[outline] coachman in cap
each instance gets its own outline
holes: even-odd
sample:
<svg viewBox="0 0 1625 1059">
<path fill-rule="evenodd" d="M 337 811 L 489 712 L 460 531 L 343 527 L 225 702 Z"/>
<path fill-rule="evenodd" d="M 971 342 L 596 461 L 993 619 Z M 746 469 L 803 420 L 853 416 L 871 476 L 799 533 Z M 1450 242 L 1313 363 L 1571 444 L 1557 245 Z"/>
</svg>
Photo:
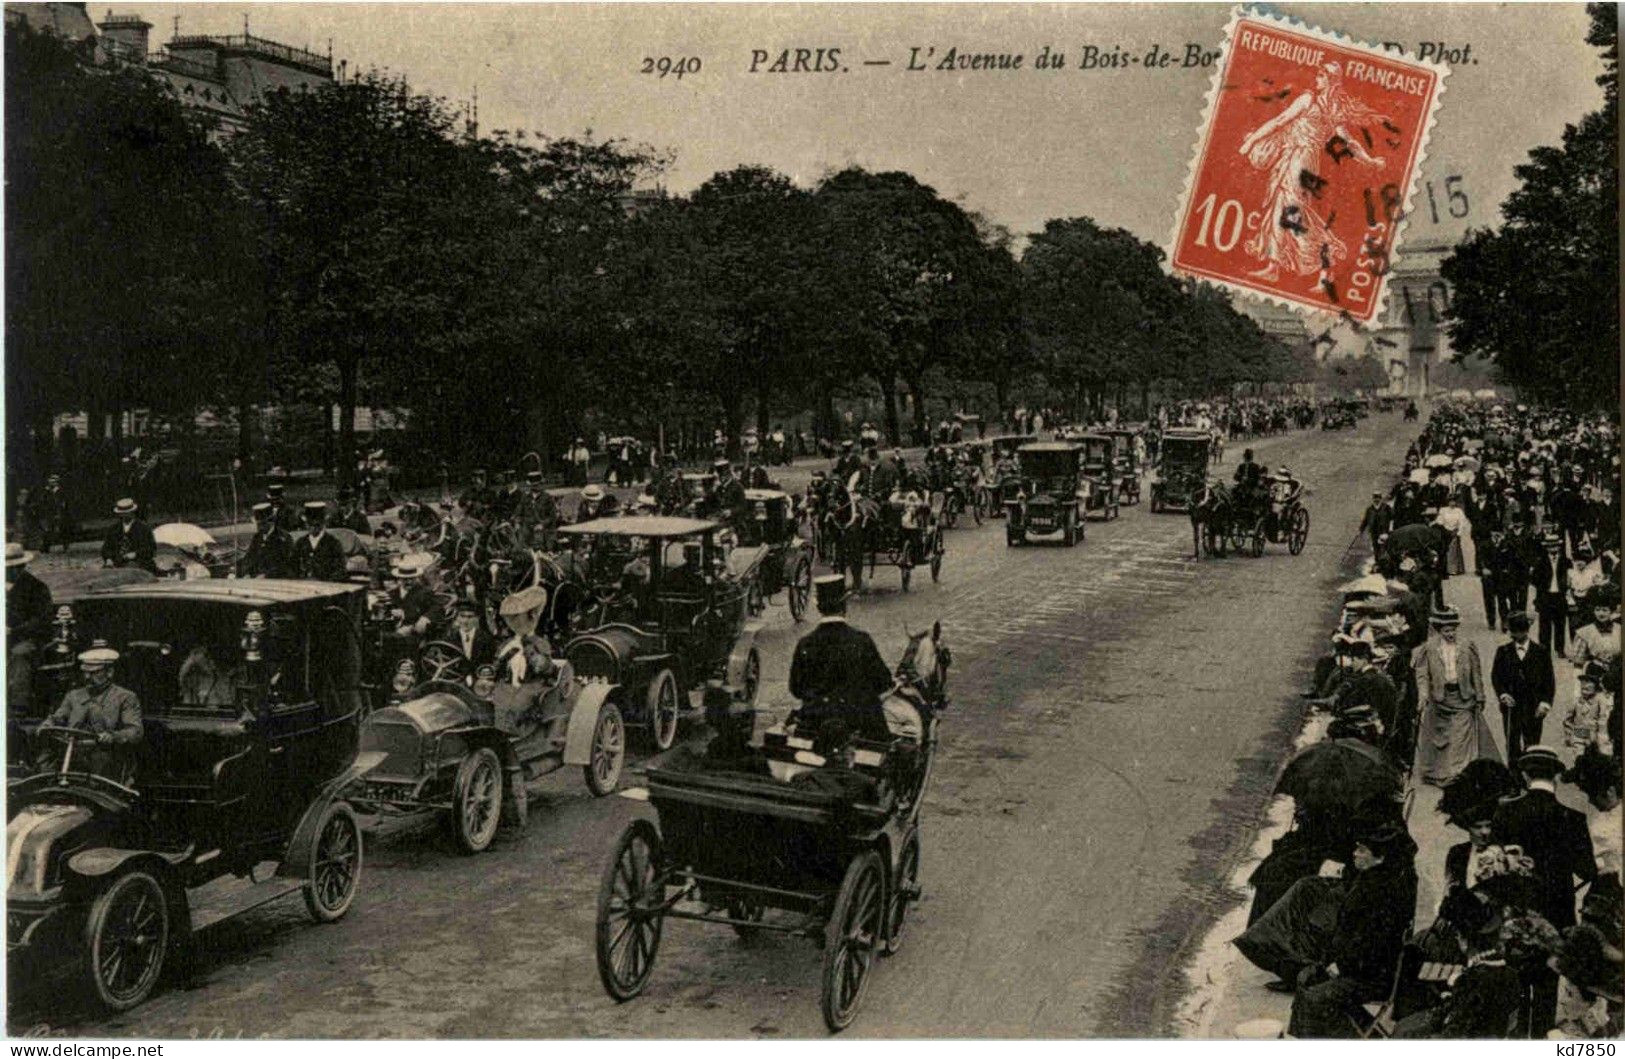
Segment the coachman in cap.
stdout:
<svg viewBox="0 0 1625 1059">
<path fill-rule="evenodd" d="M 117 521 L 104 538 L 101 550 L 102 565 L 112 567 L 135 567 L 157 574 L 155 558 L 156 546 L 152 531 L 139 517 L 139 507 L 133 499 L 123 497 L 115 505 L 113 511 Z"/>
<path fill-rule="evenodd" d="M 789 678 L 789 690 L 802 704 L 796 715 L 797 728 L 814 735 L 826 723 L 839 720 L 852 733 L 865 739 L 886 740 L 892 736 L 880 701 L 893 685 L 892 675 L 871 636 L 846 622 L 846 586 L 843 574 L 822 575 L 814 582 L 820 621 L 795 647 Z"/>
<path fill-rule="evenodd" d="M 305 533 L 293 543 L 294 563 L 299 577 L 308 580 L 343 582 L 347 580 L 346 560 L 343 548 L 334 536 L 326 532 L 327 505 L 319 500 L 304 504 Z"/>
</svg>

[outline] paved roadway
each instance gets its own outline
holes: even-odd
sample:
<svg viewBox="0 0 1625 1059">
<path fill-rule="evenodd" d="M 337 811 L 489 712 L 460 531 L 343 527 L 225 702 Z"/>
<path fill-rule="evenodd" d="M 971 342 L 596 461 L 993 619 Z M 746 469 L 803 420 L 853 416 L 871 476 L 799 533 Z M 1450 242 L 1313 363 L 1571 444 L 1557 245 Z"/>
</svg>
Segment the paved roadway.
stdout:
<svg viewBox="0 0 1625 1059">
<path fill-rule="evenodd" d="M 1263 559 L 1191 560 L 1189 520 L 1130 507 L 1116 523 L 1091 523 L 1080 547 L 1006 548 L 1001 524 L 950 531 L 943 583 L 897 592 L 895 571 L 884 571 L 852 616 L 894 658 L 906 633 L 940 617 L 956 654 L 939 764 L 924 810 L 923 901 L 915 907 L 904 952 L 877 963 L 853 1036 L 1136 1036 L 1170 1034 L 1191 951 L 1228 900 L 1223 882 L 1250 844 L 1260 807 L 1302 715 L 1295 696 L 1335 614 L 1335 586 L 1354 561 L 1343 554 L 1370 490 L 1391 477 L 1408 435 L 1396 416 L 1377 416 L 1352 433 L 1299 433 L 1255 444 L 1262 462 L 1289 465 L 1310 487 L 1311 541 L 1299 558 L 1272 544 Z M 625 822 L 651 810 L 627 798 L 592 799 L 574 769 L 545 779 L 525 835 L 472 859 L 446 851 L 433 829 L 370 843 L 362 892 L 347 920 L 312 927 L 295 897 L 209 929 L 196 982 L 166 990 L 131 1014 L 94 1024 L 21 997 L 9 1010 L 13 1032 L 46 1021 L 57 1031 L 151 1037 L 820 1037 L 818 951 L 804 939 L 739 940 L 727 929 L 669 922 L 650 986 L 639 1000 L 616 1006 L 597 983 L 592 948 L 595 895 L 603 860 Z M 789 654 L 798 633 L 781 605 L 767 612 L 764 700 L 782 707 Z"/>
</svg>

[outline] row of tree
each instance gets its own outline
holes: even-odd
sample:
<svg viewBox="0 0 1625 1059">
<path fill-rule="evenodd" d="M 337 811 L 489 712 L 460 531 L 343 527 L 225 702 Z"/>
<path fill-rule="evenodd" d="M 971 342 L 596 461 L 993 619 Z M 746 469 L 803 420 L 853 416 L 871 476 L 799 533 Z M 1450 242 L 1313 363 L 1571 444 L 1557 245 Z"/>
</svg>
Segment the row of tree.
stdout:
<svg viewBox="0 0 1625 1059">
<path fill-rule="evenodd" d="M 253 107 L 246 129 L 215 137 L 142 69 L 96 67 L 52 38 L 6 27 L 8 428 L 11 438 L 46 436 L 53 413 L 147 407 L 187 422 L 199 406 L 236 410 L 246 447 L 254 406 L 302 402 L 340 406 L 337 466 L 350 467 L 357 405 L 403 406 L 442 459 L 558 453 L 586 421 L 647 434 L 675 408 L 688 408 L 736 437 L 751 419 L 764 431 L 781 415 L 808 409 L 832 433 L 838 398 L 878 393 L 891 437 L 924 427 L 928 396 L 981 386 L 1002 411 L 1019 387 L 1039 377 L 1057 402 L 1080 411 L 1152 391 L 1202 393 L 1236 382 L 1301 379 L 1306 367 L 1213 288 L 1168 276 L 1156 246 L 1083 217 L 1051 221 L 1016 254 L 1013 236 L 904 173 L 844 169 L 805 189 L 772 170 L 747 166 L 716 174 L 688 196 L 633 195 L 654 183 L 670 158 L 642 145 L 475 131 L 441 100 L 415 93 L 401 80 L 373 74 L 305 93 L 272 93 Z"/>
</svg>

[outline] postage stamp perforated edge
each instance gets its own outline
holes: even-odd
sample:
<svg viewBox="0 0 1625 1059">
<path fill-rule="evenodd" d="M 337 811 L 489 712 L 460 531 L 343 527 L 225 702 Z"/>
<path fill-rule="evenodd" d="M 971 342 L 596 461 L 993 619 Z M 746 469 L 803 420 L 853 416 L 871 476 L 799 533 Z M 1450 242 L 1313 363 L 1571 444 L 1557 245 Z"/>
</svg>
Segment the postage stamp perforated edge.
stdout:
<svg viewBox="0 0 1625 1059">
<path fill-rule="evenodd" d="M 1359 322 L 1345 309 L 1338 311 L 1285 297 L 1275 292 L 1205 275 L 1195 277 L 1236 294 L 1258 299 L 1323 321 L 1341 318 L 1366 326 L 1381 319 L 1388 294 L 1388 278 L 1400 258 L 1403 241 L 1410 221 L 1411 207 L 1427 158 L 1428 146 L 1450 71 L 1448 65 L 1353 39 L 1341 33 L 1305 23 L 1301 19 L 1246 5 L 1234 6 L 1224 32 L 1220 55 L 1209 85 L 1166 250 L 1169 272 L 1181 273 L 1174 263 L 1210 134 L 1219 97 L 1232 54 L 1239 22 L 1245 18 L 1268 22 L 1298 34 L 1310 36 L 1341 48 L 1359 50 L 1390 61 L 1400 60 L 1435 73 L 1435 86 L 1418 138 L 1415 160 L 1402 194 L 1400 213 L 1389 248 L 1388 260 L 1365 320 Z"/>
</svg>

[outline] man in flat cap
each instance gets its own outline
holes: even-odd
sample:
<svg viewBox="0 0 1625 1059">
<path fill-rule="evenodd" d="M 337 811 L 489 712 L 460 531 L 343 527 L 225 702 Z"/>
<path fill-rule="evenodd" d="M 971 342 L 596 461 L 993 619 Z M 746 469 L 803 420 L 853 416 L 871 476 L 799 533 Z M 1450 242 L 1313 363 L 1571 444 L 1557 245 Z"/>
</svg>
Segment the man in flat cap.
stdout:
<svg viewBox="0 0 1625 1059">
<path fill-rule="evenodd" d="M 135 567 L 157 574 L 155 558 L 156 545 L 151 528 L 139 518 L 139 507 L 132 498 L 122 498 L 115 504 L 114 511 L 117 521 L 104 538 L 101 550 L 102 565 L 112 567 Z"/>
<path fill-rule="evenodd" d="M 347 581 L 346 560 L 343 548 L 336 538 L 326 532 L 327 505 L 319 500 L 304 504 L 303 515 L 306 532 L 293 543 L 294 564 L 301 579 L 342 582 Z"/>
<path fill-rule="evenodd" d="M 133 772 L 133 751 L 143 738 L 141 706 L 136 693 L 113 683 L 113 666 L 121 656 L 103 641 L 95 641 L 89 649 L 79 654 L 78 659 L 85 684 L 69 690 L 46 723 L 53 726 L 77 729 L 94 734 L 96 745 L 85 759 L 94 773 L 127 783 Z"/>
<path fill-rule="evenodd" d="M 831 573 L 815 580 L 817 604 L 821 615 L 817 626 L 797 643 L 789 676 L 789 692 L 802 703 L 797 713 L 797 727 L 814 734 L 823 724 L 838 720 L 853 734 L 865 739 L 888 740 L 892 736 L 880 701 L 893 685 L 892 675 L 870 635 L 847 624 L 845 576 Z"/>
<path fill-rule="evenodd" d="M 254 505 L 252 510 L 255 527 L 255 533 L 243 555 L 238 561 L 236 571 L 238 578 L 287 578 L 295 576 L 292 557 L 293 539 L 276 523 L 272 506 L 269 502 L 262 502 Z"/>
</svg>

